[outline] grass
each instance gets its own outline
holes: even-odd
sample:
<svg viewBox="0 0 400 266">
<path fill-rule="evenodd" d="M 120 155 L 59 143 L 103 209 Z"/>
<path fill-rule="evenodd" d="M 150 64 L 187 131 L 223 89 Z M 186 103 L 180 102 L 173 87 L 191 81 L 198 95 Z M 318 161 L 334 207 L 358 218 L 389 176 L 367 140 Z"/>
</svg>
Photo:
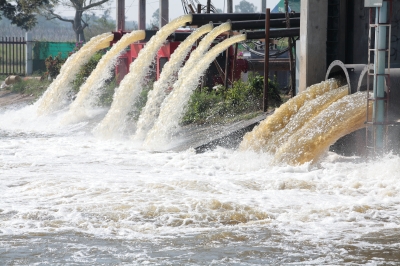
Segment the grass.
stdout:
<svg viewBox="0 0 400 266">
<path fill-rule="evenodd" d="M 10 87 L 11 92 L 34 96 L 35 98 L 39 98 L 44 92 L 50 84 L 51 82 L 47 80 L 43 80 L 31 79 L 24 80 L 22 79 L 21 81 L 14 84 Z M 1 78 L 3 77 L 2 75 Z"/>
<path fill-rule="evenodd" d="M 241 81 L 236 81 L 231 88 L 225 89 L 220 86 L 218 90 L 214 90 L 210 92 L 206 90 L 198 90 L 193 93 L 191 97 L 185 114 L 181 122 L 184 125 L 193 123 L 197 124 L 216 123 L 229 123 L 245 119 L 250 119 L 262 113 L 262 106 L 263 84 L 264 82 L 263 77 L 259 76 L 250 77 L 248 84 Z M 281 96 L 279 94 L 277 83 L 269 80 L 269 85 L 270 89 L 269 94 L 269 110 L 279 106 L 282 102 Z"/>
</svg>

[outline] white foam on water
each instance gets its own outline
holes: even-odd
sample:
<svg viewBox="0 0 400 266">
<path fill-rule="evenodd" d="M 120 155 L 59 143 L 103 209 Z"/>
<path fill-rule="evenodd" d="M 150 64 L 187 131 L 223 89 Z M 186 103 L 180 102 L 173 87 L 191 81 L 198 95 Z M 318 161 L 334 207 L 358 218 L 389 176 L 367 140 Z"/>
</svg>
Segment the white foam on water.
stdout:
<svg viewBox="0 0 400 266">
<path fill-rule="evenodd" d="M 350 247 L 357 249 L 389 249 L 393 247 L 384 243 L 368 242 L 368 235 L 375 239 L 385 236 L 387 230 L 394 232 L 400 229 L 400 157 L 390 154 L 371 163 L 360 162 L 331 153 L 318 167 L 308 165 L 296 166 L 272 166 L 273 155 L 249 151 L 234 151 L 221 148 L 198 155 L 194 151 L 153 153 L 137 149 L 130 141 L 102 141 L 87 135 L 72 135 L 63 134 L 39 135 L 30 132 L 32 126 L 22 122 L 19 129 L 28 133 L 21 135 L 1 125 L 0 158 L 0 192 L 3 199 L 0 203 L 0 236 L 30 245 L 32 240 L 39 245 L 41 240 L 29 238 L 42 235 L 44 243 L 54 243 L 46 237 L 66 241 L 74 251 L 70 261 L 96 263 L 84 256 L 99 249 L 97 256 L 104 255 L 103 244 L 108 239 L 139 242 L 138 250 L 127 250 L 125 258 L 161 263 L 152 252 L 175 252 L 187 255 L 205 244 L 208 259 L 213 257 L 213 252 L 223 252 L 218 247 L 228 247 L 245 252 L 247 245 L 253 250 L 259 245 L 272 248 L 278 245 L 281 249 L 268 252 L 269 256 L 295 258 L 297 253 L 292 245 L 297 242 L 303 253 L 311 252 L 318 254 L 317 259 L 309 254 L 307 258 L 317 260 L 322 258 L 331 264 L 352 255 Z M 115 242 L 111 242 L 112 254 L 125 250 Z M 80 238 L 80 244 L 73 244 L 73 239 L 65 240 L 65 234 Z M 241 261 L 249 259 L 244 253 L 237 254 L 234 259 Z M 253 258 L 261 264 L 263 256 L 255 251 Z M 58 252 L 48 251 L 48 260 Z M 175 263 L 188 261 L 176 257 Z M 338 254 L 333 257 L 328 256 L 332 250 Z M 140 244 L 148 251 L 143 253 Z M 18 240 L 21 235 L 26 240 Z M 15 243 L 10 249 L 17 248 Z"/>
<path fill-rule="evenodd" d="M 98 122 L 100 118 L 104 117 L 107 110 L 104 108 L 93 108 L 87 111 L 92 119 L 86 121 L 68 125 L 64 125 L 62 122 L 67 110 L 66 108 L 58 110 L 46 116 L 38 116 L 36 112 L 37 108 L 37 103 L 20 107 L 10 107 L 6 109 L 0 110 L 0 117 L 1 123 L 0 132 L 9 135 L 21 134 L 23 136 L 33 134 L 37 136 L 44 135 L 61 135 L 70 134 L 74 135 L 77 134 L 92 135 L 90 131 Z"/>
</svg>

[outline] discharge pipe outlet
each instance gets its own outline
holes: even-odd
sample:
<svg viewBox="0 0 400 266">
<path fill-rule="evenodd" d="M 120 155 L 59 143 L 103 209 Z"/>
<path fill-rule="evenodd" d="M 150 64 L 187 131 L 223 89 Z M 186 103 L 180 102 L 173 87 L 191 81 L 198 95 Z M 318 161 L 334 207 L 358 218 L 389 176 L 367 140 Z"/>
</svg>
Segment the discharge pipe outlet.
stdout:
<svg viewBox="0 0 400 266">
<path fill-rule="evenodd" d="M 326 73 L 325 80 L 327 80 L 331 78 L 335 78 L 339 80 L 342 86 L 347 84 L 349 88 L 349 95 L 358 91 L 359 78 L 361 74 L 365 67 L 365 64 L 345 64 L 339 60 L 334 60 L 329 66 Z"/>
</svg>

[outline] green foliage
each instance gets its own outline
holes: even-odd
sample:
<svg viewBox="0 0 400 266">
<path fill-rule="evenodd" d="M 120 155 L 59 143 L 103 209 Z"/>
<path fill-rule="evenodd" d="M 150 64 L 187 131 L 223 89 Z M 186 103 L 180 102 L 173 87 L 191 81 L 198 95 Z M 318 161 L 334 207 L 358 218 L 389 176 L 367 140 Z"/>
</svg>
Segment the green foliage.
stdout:
<svg viewBox="0 0 400 266">
<path fill-rule="evenodd" d="M 148 82 L 143 84 L 143 88 L 138 98 L 134 104 L 133 112 L 132 110 L 128 115 L 129 119 L 135 121 L 137 121 L 141 112 L 145 105 L 146 105 L 149 91 L 153 88 L 154 80 L 149 80 Z"/>
<path fill-rule="evenodd" d="M 239 4 L 240 5 L 235 5 L 235 13 L 255 13 L 257 9 L 257 8 L 254 4 L 250 3 L 249 2 L 245 0 L 241 0 Z"/>
<path fill-rule="evenodd" d="M 150 29 L 160 28 L 159 27 L 159 8 L 153 12 L 152 17 L 150 23 Z"/>
<path fill-rule="evenodd" d="M 2 16 L 3 16 L 11 20 L 11 23 L 25 30 L 30 30 L 36 25 L 37 21 L 35 14 L 35 11 L 40 7 L 47 5 L 49 2 L 49 0 L 18 0 L 14 1 L 0 0 L 0 20 Z"/>
<path fill-rule="evenodd" d="M 226 91 L 223 86 L 218 86 L 217 89 L 211 92 L 203 91 L 197 91 L 192 95 L 188 105 L 187 110 L 182 120 L 182 124 L 215 122 L 217 121 L 221 122 L 232 117 L 242 114 L 260 111 L 262 106 L 262 99 L 264 84 L 264 79 L 260 76 L 253 76 L 249 78 L 249 82 L 238 81 L 234 82 L 233 86 Z M 269 104 L 274 106 L 278 105 L 282 102 L 279 94 L 279 90 L 276 82 L 269 80 Z"/>
<path fill-rule="evenodd" d="M 195 91 L 192 95 L 188 105 L 186 113 L 183 118 L 183 123 L 187 124 L 195 122 L 206 122 L 209 118 L 213 117 L 213 114 L 216 113 L 223 115 L 226 111 L 225 109 L 224 96 L 214 91 L 210 92 L 202 91 Z"/>
<path fill-rule="evenodd" d="M 42 95 L 49 85 L 50 85 L 50 81 L 46 80 L 30 79 L 26 80 L 22 80 L 12 85 L 11 90 L 12 92 L 25 94 L 34 96 L 37 98 Z"/>
<path fill-rule="evenodd" d="M 92 56 L 88 62 L 81 67 L 73 82 L 72 83 L 74 92 L 77 93 L 79 89 L 94 70 L 102 57 L 105 53 L 105 49 L 97 52 Z M 101 104 L 107 105 L 111 104 L 114 91 L 116 87 L 116 82 L 113 74 L 110 79 L 106 81 L 102 95 L 100 96 L 100 100 Z M 66 60 L 61 59 L 59 55 L 54 58 L 50 56 L 45 60 L 47 70 L 47 74 L 54 78 L 58 75 L 60 70 L 62 66 Z M 75 51 L 79 50 L 80 46 L 77 44 Z"/>
<path fill-rule="evenodd" d="M 45 65 L 47 70 L 47 74 L 51 76 L 53 78 L 57 77 L 57 76 L 60 72 L 60 70 L 63 64 L 64 64 L 66 60 L 61 58 L 61 53 L 58 54 L 58 55 L 54 57 L 50 56 L 49 57 L 45 59 Z"/>
<path fill-rule="evenodd" d="M 85 20 L 88 24 L 88 25 L 84 30 L 84 34 L 85 32 L 86 39 L 90 39 L 93 37 L 106 32 L 110 32 L 114 31 L 116 27 L 115 22 L 111 17 L 110 14 L 110 10 L 105 10 L 101 17 L 96 16 L 95 14 L 85 15 Z"/>
<path fill-rule="evenodd" d="M 109 81 L 108 80 L 104 86 L 104 90 L 102 94 L 99 99 L 100 105 L 109 106 L 110 106 L 113 100 L 113 96 L 115 91 L 115 89 L 117 86 L 116 80 L 115 77 L 112 77 Z"/>
</svg>

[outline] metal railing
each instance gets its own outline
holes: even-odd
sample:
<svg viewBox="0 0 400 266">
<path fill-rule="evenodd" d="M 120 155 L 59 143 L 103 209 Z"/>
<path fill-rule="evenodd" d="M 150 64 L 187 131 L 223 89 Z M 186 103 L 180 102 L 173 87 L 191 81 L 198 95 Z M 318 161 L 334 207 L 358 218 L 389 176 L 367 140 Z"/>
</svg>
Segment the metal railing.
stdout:
<svg viewBox="0 0 400 266">
<path fill-rule="evenodd" d="M 26 42 L 24 37 L 1 37 L 0 42 L 0 74 L 4 75 L 17 74 L 25 74 L 25 48 Z"/>
</svg>

